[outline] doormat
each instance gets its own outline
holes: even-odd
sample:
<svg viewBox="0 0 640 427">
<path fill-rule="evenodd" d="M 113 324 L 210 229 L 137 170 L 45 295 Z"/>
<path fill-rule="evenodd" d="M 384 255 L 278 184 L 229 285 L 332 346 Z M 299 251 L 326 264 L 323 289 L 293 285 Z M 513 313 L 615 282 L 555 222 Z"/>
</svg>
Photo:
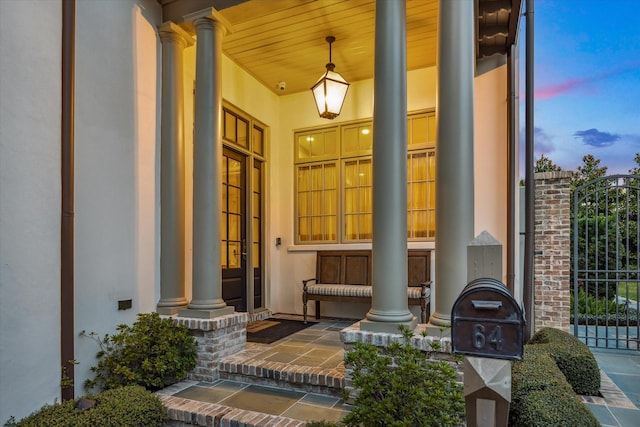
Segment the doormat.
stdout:
<svg viewBox="0 0 640 427">
<path fill-rule="evenodd" d="M 251 322 L 247 325 L 247 342 L 262 343 L 269 344 L 295 333 L 315 324 L 315 322 L 307 322 L 306 325 L 303 321 L 283 319 L 269 318 L 269 319 Z"/>
</svg>

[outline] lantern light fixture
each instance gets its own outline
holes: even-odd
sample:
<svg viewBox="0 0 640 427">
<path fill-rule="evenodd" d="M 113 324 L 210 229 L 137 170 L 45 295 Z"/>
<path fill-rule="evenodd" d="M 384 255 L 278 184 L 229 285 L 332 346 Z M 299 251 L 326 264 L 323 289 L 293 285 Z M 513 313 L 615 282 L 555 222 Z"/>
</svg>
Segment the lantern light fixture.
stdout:
<svg viewBox="0 0 640 427">
<path fill-rule="evenodd" d="M 349 84 L 342 76 L 334 71 L 335 65 L 331 59 L 331 45 L 335 40 L 335 36 L 329 36 L 325 38 L 329 45 L 329 63 L 326 64 L 326 71 L 311 88 L 320 117 L 328 119 L 333 119 L 340 114 Z"/>
</svg>

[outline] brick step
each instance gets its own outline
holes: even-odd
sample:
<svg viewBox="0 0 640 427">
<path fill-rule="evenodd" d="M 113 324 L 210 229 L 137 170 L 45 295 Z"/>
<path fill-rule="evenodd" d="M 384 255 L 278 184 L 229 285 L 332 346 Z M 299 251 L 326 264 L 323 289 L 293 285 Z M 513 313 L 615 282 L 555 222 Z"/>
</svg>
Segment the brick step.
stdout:
<svg viewBox="0 0 640 427">
<path fill-rule="evenodd" d="M 321 394 L 337 397 L 341 397 L 345 382 L 344 377 L 344 365 L 341 364 L 332 368 L 312 367 L 257 359 L 253 358 L 251 350 L 246 351 L 224 359 L 219 363 L 219 374 L 221 379 L 226 379 L 240 382 L 277 387 L 290 390 Z"/>
<path fill-rule="evenodd" d="M 199 426 L 206 427 L 210 426 L 221 427 L 257 427 L 261 426 L 284 427 L 304 427 L 308 422 L 285 417 L 235 408 L 219 404 L 203 402 L 158 393 L 158 396 L 168 412 L 169 420 L 165 425 L 169 427 L 176 427 Z"/>
</svg>

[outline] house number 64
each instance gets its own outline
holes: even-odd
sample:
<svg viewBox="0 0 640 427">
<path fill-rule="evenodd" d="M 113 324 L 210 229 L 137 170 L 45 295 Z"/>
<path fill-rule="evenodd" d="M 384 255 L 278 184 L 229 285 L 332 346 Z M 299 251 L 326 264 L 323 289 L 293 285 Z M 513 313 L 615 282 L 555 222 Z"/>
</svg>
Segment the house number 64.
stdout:
<svg viewBox="0 0 640 427">
<path fill-rule="evenodd" d="M 495 348 L 495 350 L 500 351 L 502 350 L 503 343 L 503 339 L 501 326 L 496 326 L 489 331 L 488 338 L 485 333 L 485 326 L 481 324 L 474 324 L 474 330 L 472 339 L 473 345 L 476 349 L 483 349 L 487 342 Z"/>
</svg>

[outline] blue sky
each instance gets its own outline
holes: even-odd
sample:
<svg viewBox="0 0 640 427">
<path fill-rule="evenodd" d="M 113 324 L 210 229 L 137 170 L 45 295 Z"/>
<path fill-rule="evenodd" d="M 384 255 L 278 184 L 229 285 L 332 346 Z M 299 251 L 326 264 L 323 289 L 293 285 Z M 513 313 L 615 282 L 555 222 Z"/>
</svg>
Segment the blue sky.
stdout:
<svg viewBox="0 0 640 427">
<path fill-rule="evenodd" d="M 640 0 L 535 0 L 535 13 L 535 107 L 534 111 L 535 133 L 535 159 L 544 154 L 564 169 L 573 170 L 580 165 L 585 154 L 592 154 L 608 167 L 609 173 L 627 173 L 635 164 L 633 160 L 635 153 L 640 152 Z M 524 26 L 521 35 L 521 62 L 524 66 Z M 524 67 L 521 73 L 521 100 L 524 105 Z M 524 127 L 524 107 L 521 110 L 521 123 Z"/>
</svg>

